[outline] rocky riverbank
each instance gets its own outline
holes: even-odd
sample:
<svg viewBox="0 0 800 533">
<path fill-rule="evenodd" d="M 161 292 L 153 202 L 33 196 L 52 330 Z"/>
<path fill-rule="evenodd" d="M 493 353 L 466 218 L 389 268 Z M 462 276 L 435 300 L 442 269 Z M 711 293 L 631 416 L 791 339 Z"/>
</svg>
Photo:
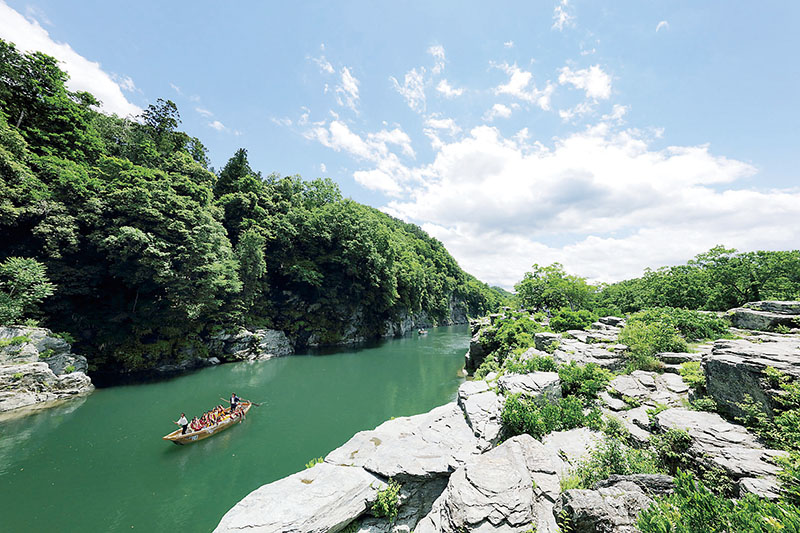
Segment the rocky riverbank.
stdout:
<svg viewBox="0 0 800 533">
<path fill-rule="evenodd" d="M 87 361 L 85 357 L 72 353 L 70 345 L 63 339 L 56 336 L 48 329 L 13 326 L 0 328 L 0 413 L 28 407 L 52 405 L 55 401 L 83 395 L 90 393 L 94 388 L 87 374 Z"/>
<path fill-rule="evenodd" d="M 579 464 L 605 441 L 605 434 L 584 427 L 549 433 L 539 440 L 525 434 L 504 440 L 501 416 L 506 395 L 516 393 L 554 401 L 562 395 L 558 372 L 533 372 L 525 374 L 489 374 L 484 380 L 467 381 L 459 388 L 457 400 L 424 414 L 390 420 L 370 431 L 361 432 L 327 455 L 323 463 L 264 486 L 248 495 L 224 516 L 215 531 L 304 532 L 460 532 L 464 531 L 557 532 L 559 522 L 570 521 L 574 531 L 635 531 L 636 515 L 656 498 L 673 491 L 673 478 L 658 474 L 614 475 L 586 489 L 561 489 Z M 643 444 L 674 429 L 684 432 L 688 441 L 681 459 L 690 469 L 713 473 L 728 482 L 733 495 L 754 494 L 771 500 L 780 496 L 777 459 L 787 453 L 765 447 L 753 433 L 720 414 L 689 409 L 693 390 L 676 371 L 678 363 L 699 360 L 705 372 L 707 391 L 723 415 L 735 412 L 745 393 L 768 408 L 776 397 L 764 370 L 770 367 L 795 377 L 800 375 L 800 333 L 796 330 L 784 334 L 736 329 L 739 338 L 717 340 L 687 354 L 656 354 L 664 364 L 664 373 L 638 371 L 613 377 L 597 401 L 605 419 L 617 419 L 634 443 Z M 616 341 L 623 319 L 609 317 L 594 324 L 590 331 L 570 331 L 564 334 L 537 333 L 535 344 L 520 359 L 549 356 L 561 363 L 595 363 L 610 370 L 622 368 L 627 348 Z M 731 313 L 735 324 L 749 325 L 734 317 L 749 313 L 775 313 L 794 326 L 800 317 L 798 302 L 755 303 Z M 393 522 L 378 516 L 373 504 L 392 482 L 400 483 L 398 514 Z M 487 354 L 480 344 L 480 328 L 491 325 L 491 317 L 475 324 L 466 367 L 475 369 Z M 758 325 L 775 330 L 775 324 L 761 321 Z"/>
</svg>

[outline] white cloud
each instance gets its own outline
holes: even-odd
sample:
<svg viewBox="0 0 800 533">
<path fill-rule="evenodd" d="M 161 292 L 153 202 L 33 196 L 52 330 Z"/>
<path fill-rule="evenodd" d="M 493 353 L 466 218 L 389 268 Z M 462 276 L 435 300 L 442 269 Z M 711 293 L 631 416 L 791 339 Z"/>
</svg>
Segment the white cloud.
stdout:
<svg viewBox="0 0 800 533">
<path fill-rule="evenodd" d="M 285 117 L 281 118 L 272 117 L 270 120 L 275 124 L 279 126 L 286 127 L 290 127 L 293 123 L 293 121 L 289 118 Z"/>
<path fill-rule="evenodd" d="M 554 22 L 552 28 L 561 31 L 566 27 L 574 26 L 574 16 L 568 12 L 568 0 L 561 0 L 554 10 L 553 18 Z"/>
<path fill-rule="evenodd" d="M 323 174 L 326 173 L 327 173 L 327 168 L 325 164 L 323 163 L 321 163 L 320 166 L 320 170 Z"/>
<path fill-rule="evenodd" d="M 533 82 L 533 73 L 520 69 L 516 64 L 512 65 L 505 63 L 497 66 L 509 75 L 509 79 L 508 83 L 500 85 L 493 90 L 496 95 L 507 94 L 536 105 L 545 111 L 550 109 L 551 97 L 555 89 L 555 85 L 548 81 L 544 89 L 538 89 Z"/>
<path fill-rule="evenodd" d="M 100 64 L 89 60 L 74 51 L 69 44 L 55 42 L 44 28 L 35 20 L 31 21 L 4 3 L 0 1 L 0 37 L 16 44 L 21 51 L 40 51 L 52 56 L 59 60 L 61 68 L 71 76 L 66 85 L 71 91 L 89 91 L 102 103 L 101 110 L 107 113 L 115 113 L 120 116 L 138 115 L 142 112 L 141 108 L 127 100 L 120 85 L 113 80 L 111 76 L 102 69 Z"/>
<path fill-rule="evenodd" d="M 209 123 L 208 125 L 214 129 L 221 132 L 223 131 L 227 131 L 227 127 L 221 122 L 217 120 L 213 120 L 215 121 Z"/>
<path fill-rule="evenodd" d="M 307 57 L 312 61 L 317 64 L 321 72 L 329 74 L 334 74 L 335 70 L 331 63 L 326 59 L 324 55 L 318 58 L 314 57 Z"/>
<path fill-rule="evenodd" d="M 25 17 L 32 21 L 37 21 L 49 26 L 53 25 L 52 21 L 48 18 L 45 12 L 40 8 L 36 6 L 27 5 L 25 9 Z"/>
<path fill-rule="evenodd" d="M 428 48 L 428 53 L 434 58 L 435 62 L 434 66 L 431 70 L 432 74 L 439 74 L 444 69 L 445 63 L 445 53 L 444 48 L 440 45 L 435 45 Z"/>
<path fill-rule="evenodd" d="M 130 76 L 119 76 L 112 73 L 112 78 L 118 85 L 123 91 L 130 92 L 140 92 L 136 86 L 133 80 Z"/>
<path fill-rule="evenodd" d="M 437 91 L 441 93 L 448 98 L 454 98 L 462 95 L 464 91 L 463 88 L 456 88 L 452 87 L 446 79 L 442 79 L 437 86 Z"/>
<path fill-rule="evenodd" d="M 430 128 L 437 130 L 446 130 L 451 136 L 460 133 L 461 129 L 452 118 L 446 118 L 430 117 L 425 120 L 425 125 Z"/>
<path fill-rule="evenodd" d="M 660 31 L 662 29 L 669 29 L 669 23 L 665 20 L 663 20 L 658 23 L 656 28 L 656 32 Z"/>
<path fill-rule="evenodd" d="M 567 65 L 560 70 L 559 83 L 563 85 L 568 83 L 579 89 L 584 89 L 587 98 L 598 99 L 609 99 L 611 92 L 611 77 L 603 71 L 598 64 L 585 69 L 581 69 L 573 72 Z"/>
<path fill-rule="evenodd" d="M 336 89 L 337 101 L 340 105 L 345 106 L 356 112 L 359 98 L 359 82 L 351 73 L 347 67 L 343 67 L 341 71 L 341 83 Z"/>
<path fill-rule="evenodd" d="M 404 77 L 404 82 L 401 86 L 396 78 L 390 76 L 390 79 L 393 83 L 396 90 L 404 98 L 411 109 L 417 112 L 424 112 L 426 105 L 426 98 L 424 86 L 424 79 L 425 71 L 424 67 L 420 67 L 419 71 L 415 68 L 407 72 Z"/>
<path fill-rule="evenodd" d="M 608 114 L 602 116 L 603 120 L 619 123 L 623 122 L 623 118 L 627 113 L 629 107 L 619 104 L 614 104 L 612 108 L 612 112 Z"/>
<path fill-rule="evenodd" d="M 593 105 L 589 102 L 584 101 L 579 103 L 574 107 L 569 109 L 563 110 L 559 110 L 559 115 L 565 122 L 584 115 L 588 114 L 594 110 Z"/>
<path fill-rule="evenodd" d="M 513 48 L 514 46 L 514 42 L 511 40 L 510 40 L 503 43 L 505 48 Z"/>
<path fill-rule="evenodd" d="M 497 103 L 493 105 L 491 109 L 487 111 L 484 115 L 484 120 L 488 121 L 492 121 L 498 117 L 505 118 L 509 118 L 512 113 L 512 109 L 505 105 Z"/>
<path fill-rule="evenodd" d="M 170 86 L 178 95 L 183 96 L 184 94 L 179 86 L 175 85 L 175 84 L 170 82 L 169 84 Z"/>
<path fill-rule="evenodd" d="M 196 112 L 205 117 L 209 117 L 213 116 L 213 112 L 207 109 L 199 107 L 196 107 L 195 110 Z"/>
</svg>

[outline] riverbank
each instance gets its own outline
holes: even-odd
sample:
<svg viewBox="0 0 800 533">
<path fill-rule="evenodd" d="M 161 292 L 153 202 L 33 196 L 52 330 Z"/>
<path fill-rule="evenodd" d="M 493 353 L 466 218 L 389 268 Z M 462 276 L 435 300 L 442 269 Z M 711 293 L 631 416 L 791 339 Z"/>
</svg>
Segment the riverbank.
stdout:
<svg viewBox="0 0 800 533">
<path fill-rule="evenodd" d="M 632 531 L 638 514 L 675 487 L 671 476 L 656 473 L 615 476 L 582 489 L 568 488 L 581 464 L 619 438 L 621 458 L 655 442 L 669 442 L 680 465 L 722 485 L 713 488 L 740 497 L 750 494 L 773 501 L 783 496 L 778 480 L 780 459 L 788 453 L 767 447 L 756 434 L 716 412 L 702 411 L 691 402 L 698 397 L 698 379 L 682 378 L 680 363 L 698 362 L 704 373 L 704 386 L 717 411 L 726 415 L 735 412 L 745 394 L 769 407 L 768 368 L 778 369 L 791 379 L 800 379 L 800 334 L 765 332 L 773 322 L 796 323 L 798 302 L 755 303 L 728 313 L 735 326 L 755 327 L 756 331 L 734 330 L 735 336 L 703 344 L 690 354 L 663 353 L 655 355 L 664 372 L 636 371 L 617 375 L 600 389 L 592 410 L 576 416 L 587 417 L 576 429 L 547 432 L 539 440 L 525 434 L 509 438 L 502 421 L 508 398 L 521 396 L 551 404 L 566 403 L 567 384 L 559 373 L 546 371 L 491 373 L 483 380 L 467 382 L 459 387 L 458 400 L 420 415 L 386 421 L 370 431 L 361 432 L 327 455 L 323 463 L 256 489 L 229 511 L 215 528 L 217 533 L 237 531 L 420 532 L 495 531 L 553 533 L 567 521 L 582 531 Z M 535 346 L 519 356 L 518 364 L 551 357 L 560 364 L 597 364 L 618 369 L 628 348 L 617 343 L 623 320 L 609 318 L 594 324 L 590 331 L 570 331 L 564 334 L 537 333 Z M 492 327 L 490 320 L 476 323 L 467 360 L 476 366 L 482 327 Z M 386 501 L 397 512 L 393 520 L 385 518 Z"/>
</svg>

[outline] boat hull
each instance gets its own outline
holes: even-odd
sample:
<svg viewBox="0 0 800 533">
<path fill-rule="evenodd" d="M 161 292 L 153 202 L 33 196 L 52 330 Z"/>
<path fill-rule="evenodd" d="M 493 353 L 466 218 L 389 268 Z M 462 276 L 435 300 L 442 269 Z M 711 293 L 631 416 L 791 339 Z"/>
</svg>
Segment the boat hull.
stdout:
<svg viewBox="0 0 800 533">
<path fill-rule="evenodd" d="M 212 426 L 207 427 L 197 431 L 192 431 L 182 434 L 181 428 L 161 438 L 177 445 L 183 445 L 192 443 L 209 438 L 242 421 L 244 417 L 250 409 L 253 404 L 249 402 L 242 402 L 242 406 L 243 414 L 232 418 L 228 418 Z"/>
</svg>

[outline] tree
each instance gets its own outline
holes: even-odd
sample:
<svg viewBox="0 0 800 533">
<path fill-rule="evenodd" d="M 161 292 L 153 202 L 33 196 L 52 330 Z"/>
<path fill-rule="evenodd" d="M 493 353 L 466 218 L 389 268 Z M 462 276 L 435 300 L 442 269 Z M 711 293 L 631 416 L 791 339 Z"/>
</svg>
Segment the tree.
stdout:
<svg viewBox="0 0 800 533">
<path fill-rule="evenodd" d="M 0 324 L 12 324 L 34 311 L 37 304 L 54 293 L 55 287 L 48 279 L 45 266 L 34 259 L 17 257 L 10 257 L 0 264 Z"/>
<path fill-rule="evenodd" d="M 555 310 L 568 305 L 572 311 L 589 307 L 595 288 L 588 284 L 584 278 L 567 274 L 560 263 L 555 263 L 544 267 L 534 264 L 530 272 L 526 272 L 522 280 L 514 286 L 522 306 L 531 309 Z"/>
</svg>

